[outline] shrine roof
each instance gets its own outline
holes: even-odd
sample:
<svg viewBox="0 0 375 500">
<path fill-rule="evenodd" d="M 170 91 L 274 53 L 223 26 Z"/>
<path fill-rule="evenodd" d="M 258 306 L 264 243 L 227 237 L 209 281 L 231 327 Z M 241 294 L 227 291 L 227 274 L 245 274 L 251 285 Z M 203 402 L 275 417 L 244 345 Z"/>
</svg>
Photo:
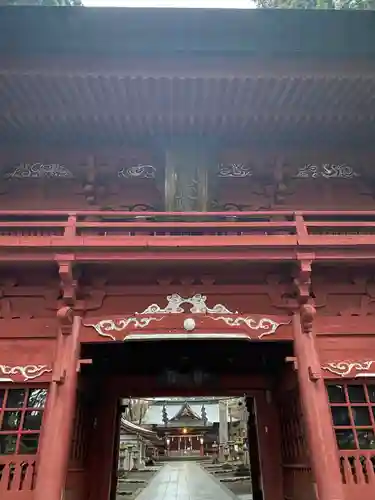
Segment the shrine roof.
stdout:
<svg viewBox="0 0 375 500">
<path fill-rule="evenodd" d="M 164 403 L 153 403 L 148 409 L 144 419 L 144 425 L 153 425 L 164 426 L 163 419 L 162 411 Z M 216 402 L 210 402 L 208 401 L 204 403 L 208 422 L 213 423 L 219 423 L 219 404 Z M 174 402 L 165 405 L 168 417 L 170 419 L 176 415 L 181 409 L 182 402 Z M 193 412 L 199 416 L 201 413 L 202 403 L 193 403 L 189 402 L 189 406 Z"/>
<path fill-rule="evenodd" d="M 206 53 L 250 53 L 268 54 L 292 53 L 296 55 L 351 56 L 366 56 L 375 53 L 375 12 L 363 11 L 343 11 L 273 10 L 249 9 L 243 10 L 221 9 L 69 8 L 50 8 L 36 9 L 32 7 L 0 7 L 0 51 L 9 55 L 36 54 L 99 54 L 150 53 L 161 52 L 171 54 L 184 51 Z"/>
<path fill-rule="evenodd" d="M 188 419 L 199 421 L 202 421 L 202 417 L 197 412 L 192 409 L 188 402 L 184 402 L 183 404 L 176 414 L 169 419 L 170 423 L 172 421 L 176 421 Z"/>
</svg>

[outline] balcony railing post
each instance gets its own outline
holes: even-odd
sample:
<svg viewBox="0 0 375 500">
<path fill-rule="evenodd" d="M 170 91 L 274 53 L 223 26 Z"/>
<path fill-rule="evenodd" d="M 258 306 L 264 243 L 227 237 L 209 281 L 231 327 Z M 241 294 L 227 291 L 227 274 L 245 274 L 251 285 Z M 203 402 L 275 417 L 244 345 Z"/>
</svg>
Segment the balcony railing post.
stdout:
<svg viewBox="0 0 375 500">
<path fill-rule="evenodd" d="M 296 230 L 298 241 L 299 239 L 300 238 L 304 238 L 308 236 L 308 232 L 306 224 L 302 212 L 295 212 L 294 214 L 296 225 Z"/>
<path fill-rule="evenodd" d="M 76 236 L 76 226 L 77 218 L 76 214 L 69 214 L 67 223 L 65 227 L 64 234 L 65 237 L 72 237 Z"/>
</svg>

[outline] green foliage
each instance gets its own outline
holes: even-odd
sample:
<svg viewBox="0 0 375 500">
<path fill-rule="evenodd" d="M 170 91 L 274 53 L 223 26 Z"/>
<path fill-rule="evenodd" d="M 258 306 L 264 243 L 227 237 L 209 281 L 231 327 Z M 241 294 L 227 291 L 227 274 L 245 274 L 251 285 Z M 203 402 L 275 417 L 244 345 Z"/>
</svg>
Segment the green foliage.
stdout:
<svg viewBox="0 0 375 500">
<path fill-rule="evenodd" d="M 282 8 L 309 9 L 334 9 L 339 10 L 346 9 L 369 10 L 375 10 L 375 0 L 255 0 L 257 7 L 262 8 L 277 8 L 284 9 Z"/>
<path fill-rule="evenodd" d="M 82 6 L 82 0 L 0 0 L 0 6 L 7 6 L 11 5 L 16 6 Z"/>
</svg>

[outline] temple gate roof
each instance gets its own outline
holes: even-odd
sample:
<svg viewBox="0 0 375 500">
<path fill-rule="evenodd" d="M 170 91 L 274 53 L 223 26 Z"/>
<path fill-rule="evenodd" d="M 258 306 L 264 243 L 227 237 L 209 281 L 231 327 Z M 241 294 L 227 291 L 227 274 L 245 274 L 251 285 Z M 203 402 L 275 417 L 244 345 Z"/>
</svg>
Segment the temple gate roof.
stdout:
<svg viewBox="0 0 375 500">
<path fill-rule="evenodd" d="M 357 145 L 372 144 L 375 128 L 375 67 L 373 56 L 375 49 L 375 13 L 359 11 L 242 10 L 160 9 L 87 9 L 82 8 L 39 9 L 18 7 L 0 9 L 0 87 L 3 98 L 0 107 L 0 138 L 6 144 L 41 144 L 64 145 L 127 142 L 133 144 L 147 137 L 157 142 L 178 134 L 225 139 L 229 142 L 259 142 L 287 144 L 329 142 L 330 146 L 348 140 Z"/>
</svg>

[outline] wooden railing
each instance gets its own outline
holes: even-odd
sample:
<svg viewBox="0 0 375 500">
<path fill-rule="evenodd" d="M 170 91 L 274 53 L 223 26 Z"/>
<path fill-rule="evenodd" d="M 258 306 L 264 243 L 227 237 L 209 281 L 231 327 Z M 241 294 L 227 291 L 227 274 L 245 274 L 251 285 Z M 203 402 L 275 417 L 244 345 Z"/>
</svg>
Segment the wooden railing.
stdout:
<svg viewBox="0 0 375 500">
<path fill-rule="evenodd" d="M 347 500 L 351 500 L 355 498 L 361 498 L 364 500 L 375 498 L 375 450 L 364 450 L 346 451 L 340 450 L 340 466 L 342 479 Z"/>
<path fill-rule="evenodd" d="M 140 212 L 78 211 L 73 213 L 58 211 L 0 211 L 0 244 L 2 248 L 15 247 L 82 248 L 86 249 L 98 247 L 113 248 L 184 248 L 202 249 L 259 247 L 266 248 L 276 247 L 293 248 L 307 247 L 312 250 L 321 248 L 354 247 L 362 247 L 375 246 L 375 211 L 350 212 L 288 211 L 180 213 Z"/>
<path fill-rule="evenodd" d="M 36 465 L 36 456 L 21 455 L 8 456 L 0 456 L 0 498 L 6 500 L 30 500 L 35 483 Z"/>
<path fill-rule="evenodd" d="M 358 498 L 365 500 L 369 500 L 375 498 L 375 450 L 339 450 L 339 459 L 342 482 L 346 500 L 352 500 Z M 311 469 L 305 464 L 288 464 L 283 466 L 284 488 L 284 500 L 314 500 L 316 497 Z"/>
</svg>

